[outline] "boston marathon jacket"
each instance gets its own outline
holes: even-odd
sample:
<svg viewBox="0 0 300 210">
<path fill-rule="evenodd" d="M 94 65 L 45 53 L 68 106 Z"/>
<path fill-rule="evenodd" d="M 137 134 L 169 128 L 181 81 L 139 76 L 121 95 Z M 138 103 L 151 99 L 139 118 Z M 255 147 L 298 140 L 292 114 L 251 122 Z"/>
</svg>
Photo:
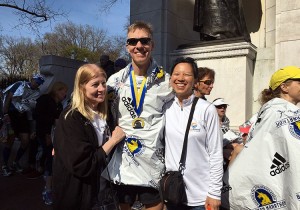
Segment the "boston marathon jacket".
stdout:
<svg viewBox="0 0 300 210">
<path fill-rule="evenodd" d="M 286 209 L 293 210 L 300 209 L 300 183 L 299 179 L 300 173 L 300 166 L 299 162 L 300 158 L 300 109 L 292 103 L 280 98 L 275 98 L 266 103 L 261 109 L 258 114 L 258 118 L 250 130 L 249 136 L 244 148 L 229 167 L 223 178 L 224 184 L 222 191 L 222 206 L 232 209 L 259 209 L 263 210 L 270 209 Z"/>
<path fill-rule="evenodd" d="M 126 134 L 126 139 L 117 145 L 116 149 L 108 166 L 110 178 L 114 183 L 119 184 L 135 185 L 140 186 L 158 188 L 158 182 L 164 170 L 164 162 L 163 131 L 165 122 L 164 117 L 164 105 L 174 97 L 172 90 L 169 84 L 169 75 L 164 72 L 153 59 L 147 71 L 146 91 L 141 114 L 136 113 L 133 102 L 133 97 L 131 92 L 130 77 L 131 64 L 110 77 L 107 83 L 111 105 L 110 107 L 115 120 Z M 142 78 L 136 77 L 138 90 L 140 87 Z"/>
</svg>

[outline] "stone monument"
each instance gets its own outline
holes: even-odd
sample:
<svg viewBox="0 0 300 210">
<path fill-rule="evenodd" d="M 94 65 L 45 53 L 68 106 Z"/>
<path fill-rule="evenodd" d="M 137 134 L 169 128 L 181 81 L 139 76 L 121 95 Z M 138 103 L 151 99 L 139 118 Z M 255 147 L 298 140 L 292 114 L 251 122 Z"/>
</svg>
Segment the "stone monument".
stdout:
<svg viewBox="0 0 300 210">
<path fill-rule="evenodd" d="M 241 124 L 260 108 L 260 106 L 257 101 L 259 93 L 263 88 L 267 88 L 270 77 L 272 73 L 282 66 L 291 65 L 300 66 L 299 54 L 300 50 L 300 1 L 286 0 L 241 0 L 246 25 L 251 38 L 251 43 L 243 40 L 228 40 L 223 43 L 216 41 L 199 44 L 199 32 L 193 31 L 195 0 L 130 0 L 130 21 L 143 20 L 150 22 L 153 26 L 155 30 L 154 38 L 155 42 L 155 47 L 153 55 L 159 63 L 168 69 L 175 58 L 184 55 L 191 55 L 195 57 L 199 66 L 206 66 L 216 70 L 216 80 L 214 89 L 208 99 L 210 101 L 217 97 L 225 97 L 230 104 L 227 114 L 231 121 L 231 125 L 235 127 Z"/>
<path fill-rule="evenodd" d="M 40 71 L 45 77 L 46 81 L 45 82 L 41 87 L 41 92 L 45 93 L 51 87 L 53 83 L 57 81 L 61 81 L 68 85 L 68 89 L 67 98 L 70 98 L 70 94 L 72 93 L 74 84 L 75 75 L 77 71 L 78 68 L 85 63 L 85 62 L 73 59 L 58 56 L 50 55 L 46 55 L 41 57 L 39 61 Z"/>
<path fill-rule="evenodd" d="M 246 41 L 250 41 L 250 36 L 246 24 L 244 16 L 242 1 L 236 0 L 218 0 L 220 1 L 212 0 L 195 0 L 194 13 L 193 30 L 199 32 L 201 41 L 206 41 L 232 38 L 237 37 L 243 37 Z"/>
</svg>

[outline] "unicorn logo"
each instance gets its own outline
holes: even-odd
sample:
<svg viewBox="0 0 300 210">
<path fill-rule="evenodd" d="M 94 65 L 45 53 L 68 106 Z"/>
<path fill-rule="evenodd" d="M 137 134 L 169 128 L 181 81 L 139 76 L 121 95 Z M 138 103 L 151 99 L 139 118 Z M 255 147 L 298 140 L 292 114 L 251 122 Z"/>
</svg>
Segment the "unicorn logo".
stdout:
<svg viewBox="0 0 300 210">
<path fill-rule="evenodd" d="M 300 139 L 300 121 L 296 121 L 296 122 L 291 123 L 289 127 L 289 129 L 291 133 L 295 138 Z"/>
<path fill-rule="evenodd" d="M 256 205 L 259 208 L 255 208 L 252 210 L 257 210 L 261 208 L 259 207 L 263 207 L 263 209 L 269 209 L 272 205 L 272 209 L 278 209 L 284 207 L 286 207 L 286 201 L 284 200 L 280 200 L 278 201 L 276 196 L 274 192 L 270 189 L 267 187 L 263 185 L 257 185 L 253 187 L 251 191 L 251 196 L 252 200 Z"/>
<path fill-rule="evenodd" d="M 261 202 L 260 202 L 262 206 L 264 206 L 272 203 L 271 199 L 265 194 L 261 192 L 258 192 L 257 198 L 261 199 Z"/>
<path fill-rule="evenodd" d="M 300 128 L 300 122 L 298 121 L 296 122 L 295 123 L 296 127 L 297 125 L 298 131 Z"/>
<path fill-rule="evenodd" d="M 125 139 L 126 145 L 130 153 L 134 156 L 142 152 L 143 146 L 141 141 L 142 140 L 134 137 L 129 137 Z"/>
</svg>

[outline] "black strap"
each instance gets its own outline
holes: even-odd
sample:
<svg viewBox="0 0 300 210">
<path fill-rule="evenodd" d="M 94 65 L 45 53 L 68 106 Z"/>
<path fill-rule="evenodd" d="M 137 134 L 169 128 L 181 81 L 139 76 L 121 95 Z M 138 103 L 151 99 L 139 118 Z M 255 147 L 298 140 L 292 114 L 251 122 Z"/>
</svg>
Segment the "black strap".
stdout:
<svg viewBox="0 0 300 210">
<path fill-rule="evenodd" d="M 193 103 L 191 109 L 188 121 L 185 133 L 184 141 L 182 151 L 181 158 L 179 164 L 179 171 L 182 172 L 185 168 L 186 155 L 187 151 L 188 134 L 189 132 L 192 119 L 195 108 L 196 105 L 199 98 L 198 97 L 194 97 Z"/>
</svg>

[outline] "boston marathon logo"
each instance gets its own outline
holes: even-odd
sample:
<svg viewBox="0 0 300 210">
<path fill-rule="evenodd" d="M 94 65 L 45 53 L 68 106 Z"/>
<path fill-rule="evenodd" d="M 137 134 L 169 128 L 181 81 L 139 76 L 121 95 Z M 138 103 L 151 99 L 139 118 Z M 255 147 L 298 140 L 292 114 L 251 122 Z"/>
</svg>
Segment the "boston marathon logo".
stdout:
<svg viewBox="0 0 300 210">
<path fill-rule="evenodd" d="M 286 207 L 286 202 L 285 200 L 277 201 L 276 195 L 267 187 L 263 185 L 255 186 L 254 186 L 251 191 L 251 197 L 253 201 L 257 206 L 257 208 L 252 209 L 254 210 L 261 210 L 278 209 Z"/>
<path fill-rule="evenodd" d="M 298 118 L 298 121 L 292 122 L 289 127 L 289 129 L 291 133 L 295 138 L 300 139 L 300 121 Z"/>
<path fill-rule="evenodd" d="M 276 152 L 274 156 L 274 160 L 273 158 L 272 163 L 273 163 L 270 168 L 271 169 L 270 174 L 271 176 L 275 176 L 283 172 L 290 167 L 289 162 L 287 162 L 285 158 L 280 155 L 280 154 Z"/>
<path fill-rule="evenodd" d="M 126 147 L 126 151 L 129 152 L 132 157 L 142 154 L 144 150 L 143 144 L 142 140 L 137 137 L 133 136 L 132 136 L 125 138 Z"/>
<path fill-rule="evenodd" d="M 299 202 L 300 200 L 300 192 L 298 192 L 297 194 L 296 192 L 296 197 L 298 200 Z"/>
<path fill-rule="evenodd" d="M 296 116 L 292 117 L 284 118 L 276 122 L 275 123 L 277 128 L 279 128 L 283 126 L 288 125 L 290 133 L 296 138 L 300 140 L 300 116 Z"/>
</svg>

